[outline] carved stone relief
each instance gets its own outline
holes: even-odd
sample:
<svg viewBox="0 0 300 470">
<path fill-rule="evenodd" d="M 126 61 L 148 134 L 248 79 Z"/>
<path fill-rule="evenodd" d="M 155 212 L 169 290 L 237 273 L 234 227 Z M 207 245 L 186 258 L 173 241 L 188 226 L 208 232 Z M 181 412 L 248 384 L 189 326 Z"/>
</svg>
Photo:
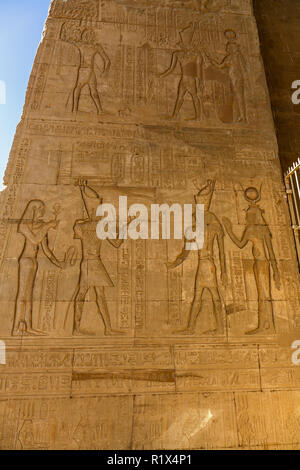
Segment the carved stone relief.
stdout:
<svg viewBox="0 0 300 470">
<path fill-rule="evenodd" d="M 31 77 L 22 119 L 16 133 L 5 178 L 7 187 L 1 195 L 0 246 L 0 339 L 7 343 L 7 364 L 0 369 L 0 449 L 209 449 L 299 446 L 297 403 L 300 386 L 300 373 L 291 363 L 290 347 L 282 346 L 283 337 L 296 335 L 299 323 L 299 277 L 277 151 L 277 145 L 259 48 L 258 37 L 250 0 L 78 0 L 53 1 Z M 120 196 L 127 196 L 128 205 L 143 204 L 150 214 L 152 204 L 204 205 L 204 244 L 196 251 L 186 250 L 187 234 L 180 239 L 123 239 L 121 231 L 105 240 L 97 238 L 97 208 L 102 202 L 118 207 Z M 130 215 L 124 226 L 137 221 Z"/>
</svg>

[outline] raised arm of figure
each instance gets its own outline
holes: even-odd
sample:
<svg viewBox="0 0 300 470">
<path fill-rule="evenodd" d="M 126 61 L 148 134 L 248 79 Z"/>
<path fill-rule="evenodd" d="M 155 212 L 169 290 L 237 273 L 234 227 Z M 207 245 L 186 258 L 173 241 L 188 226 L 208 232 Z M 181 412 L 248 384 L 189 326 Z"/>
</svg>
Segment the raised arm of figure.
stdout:
<svg viewBox="0 0 300 470">
<path fill-rule="evenodd" d="M 52 263 L 53 264 L 60 268 L 62 268 L 62 263 L 59 262 L 52 251 L 50 249 L 48 245 L 48 241 L 47 237 L 45 237 L 41 244 L 42 248 L 44 253 L 47 257 Z"/>
<path fill-rule="evenodd" d="M 173 262 L 170 262 L 166 264 L 168 269 L 173 269 L 177 267 L 183 263 L 188 257 L 190 253 L 190 250 L 187 250 L 186 247 L 187 242 L 188 242 L 192 243 L 186 239 L 184 241 L 184 246 L 181 252 Z"/>
<path fill-rule="evenodd" d="M 101 44 L 97 44 L 97 51 L 98 53 L 101 57 L 104 63 L 104 73 L 109 71 L 111 66 L 111 62 L 109 58 Z"/>
<path fill-rule="evenodd" d="M 226 266 L 226 260 L 225 253 L 224 240 L 225 234 L 223 229 L 220 223 L 220 227 L 218 231 L 217 232 L 217 241 L 219 250 L 219 254 L 221 267 L 221 279 L 223 284 L 227 286 L 228 280 Z"/>
<path fill-rule="evenodd" d="M 170 66 L 165 72 L 158 74 L 160 77 L 164 78 L 171 74 L 175 69 L 177 65 L 178 61 L 178 52 L 174 52 L 172 55 L 171 63 Z"/>
<path fill-rule="evenodd" d="M 218 61 L 212 58 L 210 55 L 206 54 L 205 54 L 210 63 L 216 67 L 220 69 L 224 69 L 229 67 L 230 65 L 230 59 L 229 55 L 227 55 L 223 58 L 221 62 Z"/>
<path fill-rule="evenodd" d="M 240 239 L 233 233 L 231 221 L 227 218 L 225 216 L 222 220 L 228 234 L 232 241 L 241 249 L 242 249 L 247 245 L 249 241 L 248 234 L 248 227 L 245 229 L 241 239 Z"/>
<path fill-rule="evenodd" d="M 121 234 L 120 235 L 119 228 L 119 221 L 117 224 L 117 238 L 115 239 L 108 239 L 109 242 L 113 247 L 118 248 L 124 243 L 125 237 L 124 239 L 124 234 L 127 229 L 128 225 L 137 217 L 133 216 L 130 216 L 128 219 L 127 224 L 125 224 L 121 230 Z"/>
<path fill-rule="evenodd" d="M 122 239 L 116 238 L 118 239 L 107 239 L 110 244 L 115 248 L 120 248 L 121 246 L 124 242 L 124 240 Z"/>
<path fill-rule="evenodd" d="M 266 226 L 266 234 L 264 238 L 265 242 L 268 252 L 269 258 L 273 271 L 273 276 L 275 283 L 277 289 L 279 290 L 281 286 L 280 279 L 280 274 L 278 268 L 278 266 L 275 255 L 272 242 L 272 236 L 268 228 Z"/>
<path fill-rule="evenodd" d="M 54 220 L 47 223 L 46 223 L 35 233 L 31 230 L 27 223 L 23 222 L 20 226 L 18 232 L 24 235 L 26 239 L 27 239 L 33 244 L 37 245 L 41 243 L 46 236 L 49 230 L 51 229 L 55 229 L 57 226 L 58 221 Z"/>
</svg>

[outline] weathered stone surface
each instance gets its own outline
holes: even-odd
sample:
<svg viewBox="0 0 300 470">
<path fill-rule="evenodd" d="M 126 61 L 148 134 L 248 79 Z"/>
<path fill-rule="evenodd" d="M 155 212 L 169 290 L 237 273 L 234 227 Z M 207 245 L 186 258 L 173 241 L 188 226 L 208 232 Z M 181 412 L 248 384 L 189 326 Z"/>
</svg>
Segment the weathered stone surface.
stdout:
<svg viewBox="0 0 300 470">
<path fill-rule="evenodd" d="M 296 339 L 300 322 L 298 269 L 279 162 L 276 138 L 251 0 L 164 0 L 53 0 L 30 80 L 23 115 L 17 130 L 6 173 L 7 188 L 1 196 L 0 255 L 0 337 L 7 345 L 6 365 L 0 365 L 0 448 L 7 449 L 158 449 L 299 448 L 298 407 L 300 372 L 291 360 L 291 346 L 283 346 L 282 337 Z M 194 197 L 205 206 L 205 243 L 200 251 L 182 252 L 184 240 L 110 240 L 101 242 L 97 239 L 95 210 L 100 201 L 118 206 L 119 196 L 128 196 L 128 204 L 194 204 Z"/>
</svg>

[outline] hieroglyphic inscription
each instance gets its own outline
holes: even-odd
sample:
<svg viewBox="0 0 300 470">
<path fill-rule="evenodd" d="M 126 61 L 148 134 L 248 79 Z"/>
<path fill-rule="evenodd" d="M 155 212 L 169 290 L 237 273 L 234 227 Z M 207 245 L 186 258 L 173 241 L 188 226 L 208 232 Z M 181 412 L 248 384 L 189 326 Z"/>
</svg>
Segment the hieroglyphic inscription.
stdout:
<svg viewBox="0 0 300 470">
<path fill-rule="evenodd" d="M 246 292 L 244 276 L 243 261 L 241 254 L 239 252 L 233 251 L 231 254 L 231 268 L 233 288 L 232 290 L 233 294 L 234 304 L 232 310 L 236 311 L 240 311 L 245 310 L 247 306 L 246 301 Z M 234 313 L 229 311 L 228 313 Z"/>
<path fill-rule="evenodd" d="M 127 329 L 132 327 L 132 312 L 131 297 L 132 293 L 131 291 L 132 287 L 131 274 L 131 248 L 128 243 L 127 246 L 121 249 L 121 250 L 118 254 L 118 282 L 119 290 L 118 294 L 119 304 L 118 302 L 119 310 L 119 327 L 123 329 Z"/>
<path fill-rule="evenodd" d="M 145 241 L 141 240 L 137 240 L 134 246 L 134 270 L 135 274 L 134 287 L 134 301 L 135 323 L 135 328 L 138 330 L 143 330 L 146 326 L 145 322 L 146 320 L 146 246 Z"/>
<path fill-rule="evenodd" d="M 45 331 L 51 331 L 54 327 L 55 316 L 56 306 L 57 290 L 58 284 L 58 276 L 56 271 L 49 271 L 44 274 L 43 291 L 41 299 L 45 301 L 40 304 L 40 310 L 39 314 L 38 327 Z M 45 308 L 42 312 L 42 305 Z"/>
</svg>

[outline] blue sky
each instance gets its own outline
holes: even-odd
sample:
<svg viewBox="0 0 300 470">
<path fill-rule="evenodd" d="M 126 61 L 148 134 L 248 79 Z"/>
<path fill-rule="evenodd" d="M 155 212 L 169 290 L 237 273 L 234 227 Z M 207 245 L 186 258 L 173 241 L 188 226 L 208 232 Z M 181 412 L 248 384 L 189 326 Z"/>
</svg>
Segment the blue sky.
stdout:
<svg viewBox="0 0 300 470">
<path fill-rule="evenodd" d="M 41 35 L 50 4 L 50 0 L 0 0 L 0 81 L 5 82 L 6 88 L 6 104 L 0 104 L 0 189 L 2 189 L 2 184 L 3 176 L 16 127 L 20 119 L 25 98 L 25 94 L 36 51 L 41 38 Z"/>
</svg>

